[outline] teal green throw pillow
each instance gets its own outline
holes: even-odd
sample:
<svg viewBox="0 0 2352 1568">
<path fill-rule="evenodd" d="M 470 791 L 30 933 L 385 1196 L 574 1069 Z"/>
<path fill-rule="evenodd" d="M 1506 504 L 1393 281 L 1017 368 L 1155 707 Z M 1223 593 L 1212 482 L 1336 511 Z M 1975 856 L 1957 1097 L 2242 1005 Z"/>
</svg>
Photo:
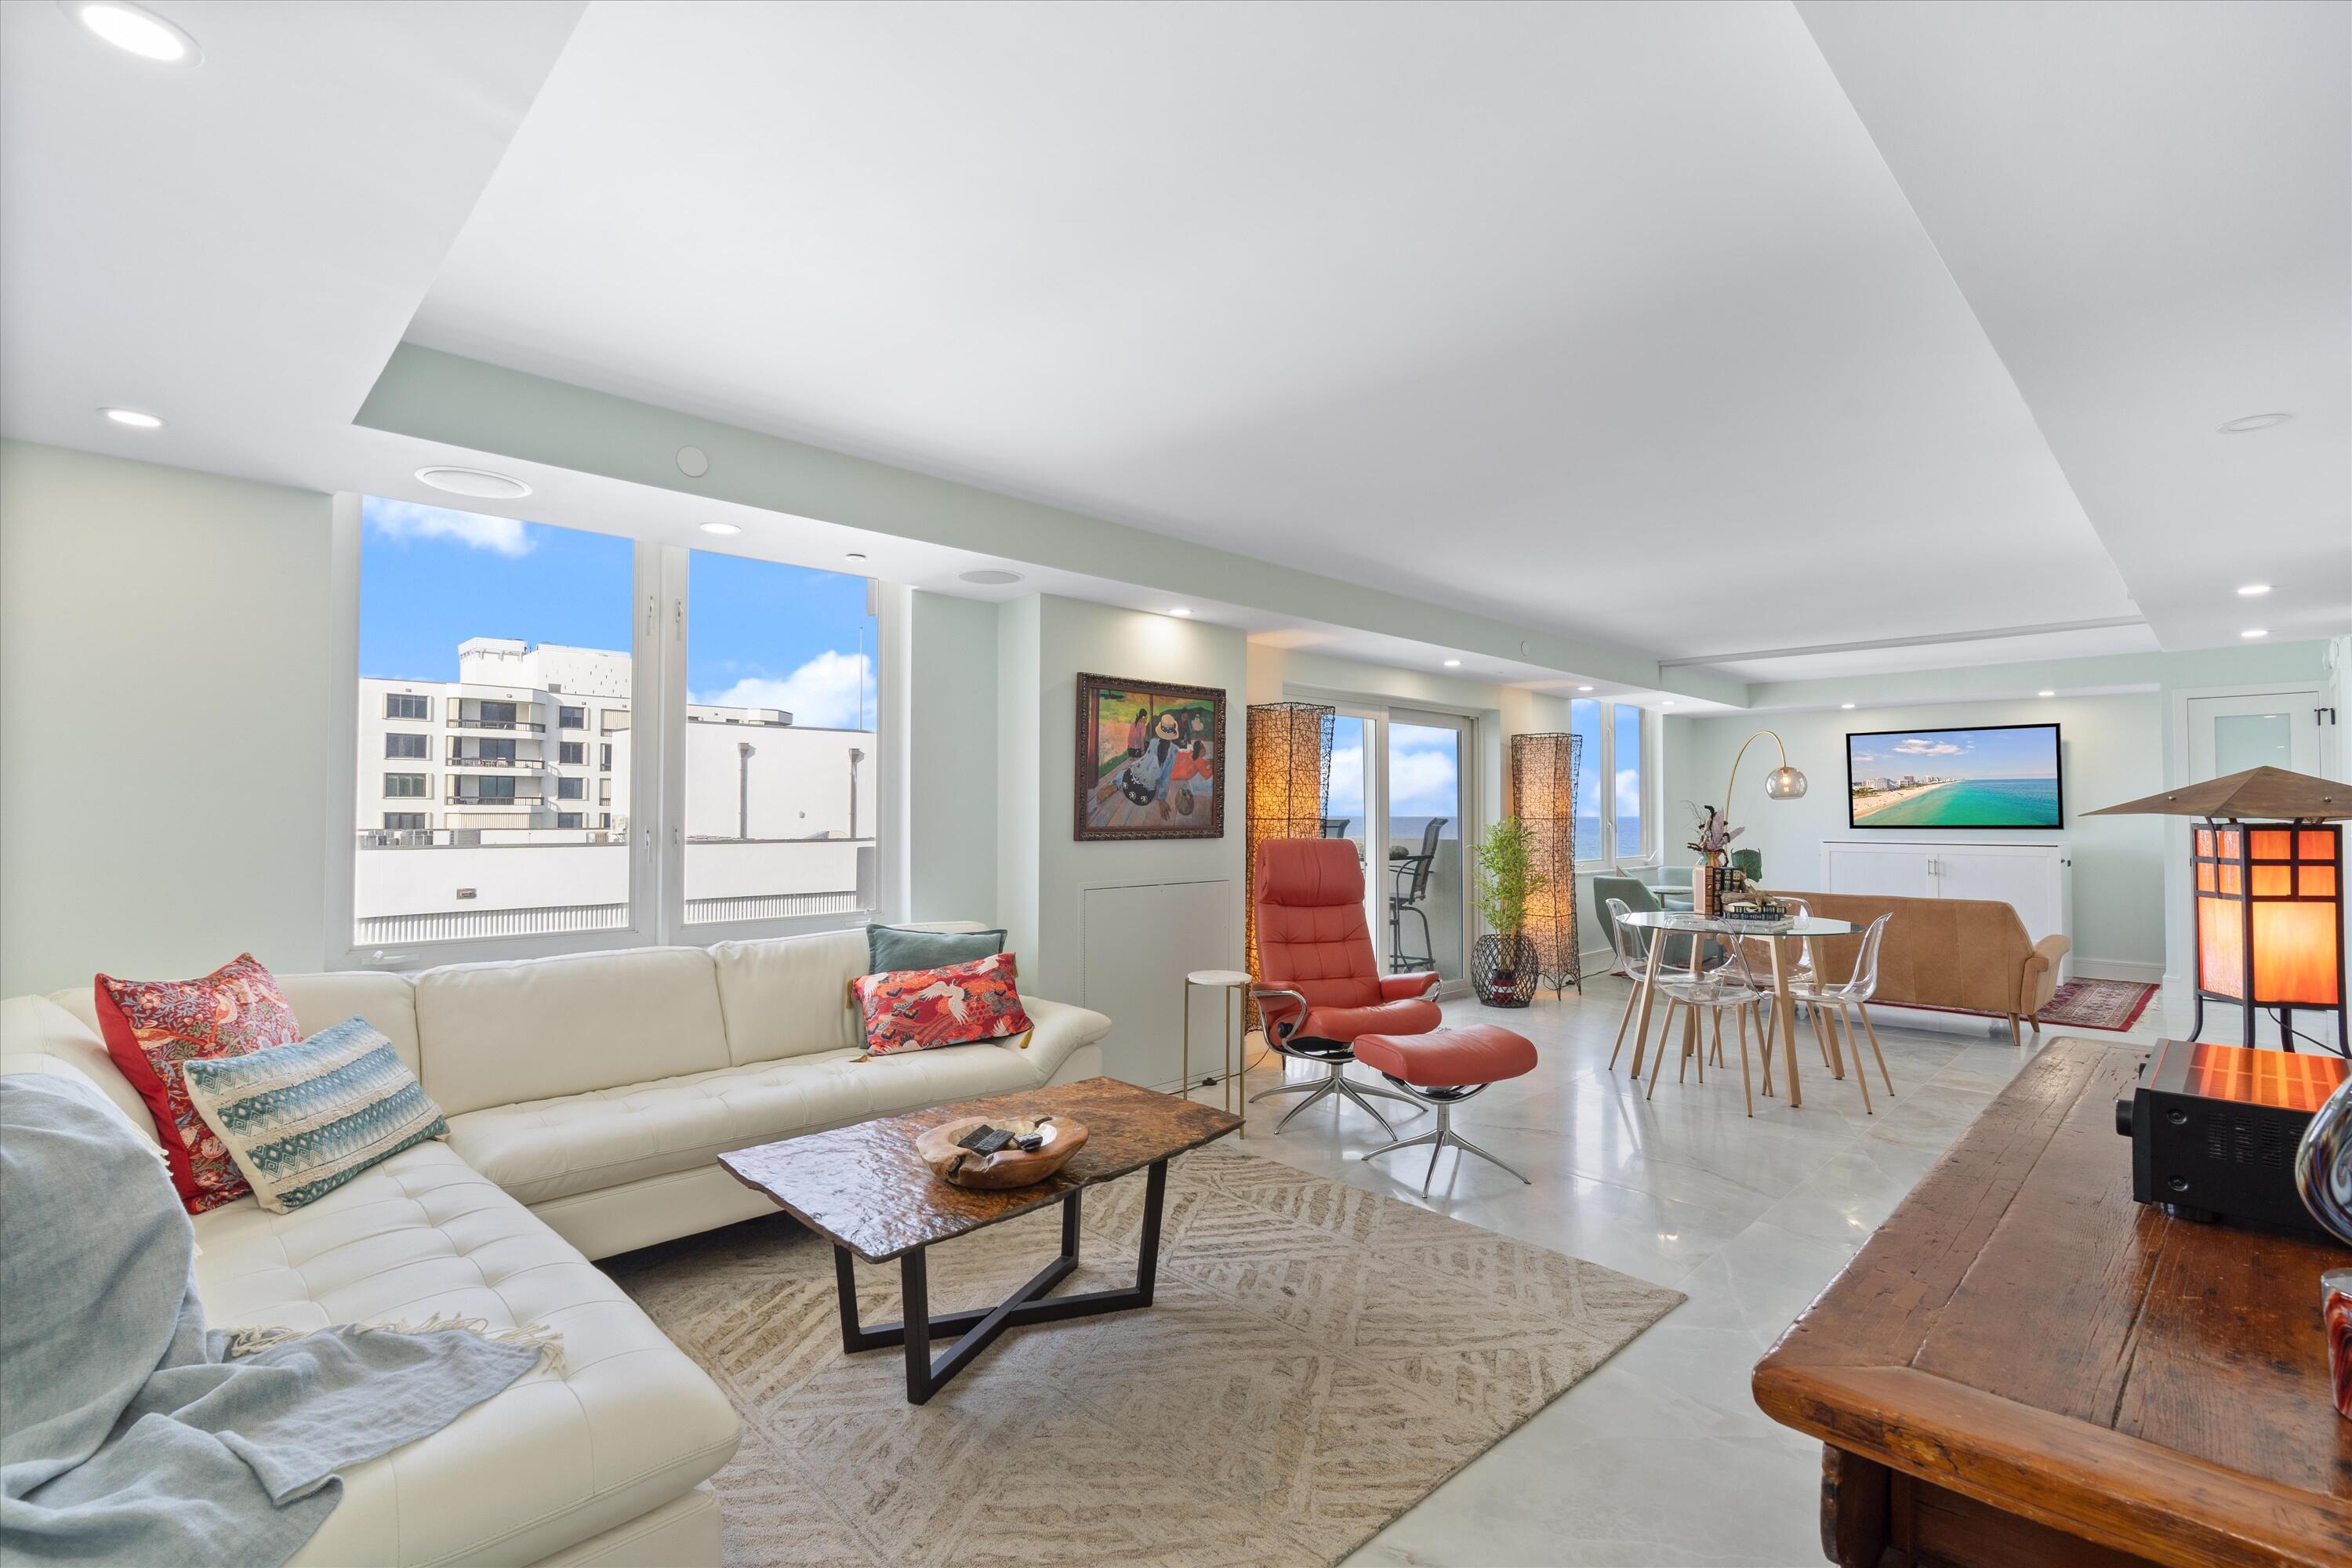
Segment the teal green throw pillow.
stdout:
<svg viewBox="0 0 2352 1568">
<path fill-rule="evenodd" d="M 877 924 L 866 927 L 869 942 L 869 973 L 936 969 L 977 960 L 1001 952 L 1007 931 L 1003 929 L 963 932 L 937 931 Z"/>
<path fill-rule="evenodd" d="M 183 1065 L 189 1099 L 198 1116 L 221 1140 L 264 1208 L 281 1214 L 311 1203 L 400 1151 L 448 1131 L 445 1118 L 385 1037 L 361 1018 L 354 1017 L 304 1040 L 231 1057 L 191 1059 Z"/>
</svg>

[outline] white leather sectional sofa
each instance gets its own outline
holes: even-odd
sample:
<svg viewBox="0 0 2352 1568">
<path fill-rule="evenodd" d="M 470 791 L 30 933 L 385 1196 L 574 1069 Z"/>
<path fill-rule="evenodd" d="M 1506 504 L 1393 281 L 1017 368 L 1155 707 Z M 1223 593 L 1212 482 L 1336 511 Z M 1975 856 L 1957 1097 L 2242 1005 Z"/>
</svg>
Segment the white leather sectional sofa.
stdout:
<svg viewBox="0 0 2352 1568">
<path fill-rule="evenodd" d="M 1028 1037 L 864 1061 L 846 982 L 866 970 L 866 938 L 856 931 L 780 940 L 452 966 L 409 975 L 357 972 L 278 977 L 306 1034 L 358 1015 L 386 1035 L 450 1118 L 451 1137 L 407 1150 L 311 1205 L 278 1216 L 248 1198 L 195 1217 L 198 1288 L 214 1327 L 388 1322 L 448 1313 L 562 1331 L 562 1366 L 543 1366 L 435 1436 L 347 1473 L 344 1500 L 295 1563 L 350 1568 L 507 1563 L 604 1568 L 686 1568 L 719 1563 L 718 1500 L 708 1481 L 736 1450 L 740 1421 L 718 1389 L 590 1259 L 774 1211 L 714 1164 L 719 1152 L 977 1095 L 1095 1076 L 1110 1021 L 1085 1009 L 1024 997 L 1035 1027 Z M 76 1073 L 97 1084 L 142 1133 L 152 1135 L 149 1113 L 107 1057 L 87 988 L 0 1002 L 0 1071 Z"/>
</svg>

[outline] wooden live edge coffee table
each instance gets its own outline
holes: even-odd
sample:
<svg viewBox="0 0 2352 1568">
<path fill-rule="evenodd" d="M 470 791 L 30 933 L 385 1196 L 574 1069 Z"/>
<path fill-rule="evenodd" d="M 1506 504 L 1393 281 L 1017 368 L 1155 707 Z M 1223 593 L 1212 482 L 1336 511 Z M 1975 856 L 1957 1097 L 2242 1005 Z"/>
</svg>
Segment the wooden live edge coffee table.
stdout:
<svg viewBox="0 0 2352 1568">
<path fill-rule="evenodd" d="M 1828 1558 L 1853 1566 L 2060 1564 L 2074 1568 L 2352 1563 L 2352 1426 L 2333 1410 L 2317 1297 L 2321 1272 L 2352 1264 L 2352 1255 L 2324 1241 L 2177 1219 L 2130 1200 L 2130 1143 L 2116 1131 L 2116 1101 L 2130 1089 L 2145 1050 L 2071 1039 L 2053 1043 L 2012 1080 L 1755 1370 L 1754 1394 L 1766 1413 L 1826 1444 L 1821 1527 Z"/>
<path fill-rule="evenodd" d="M 923 1405 L 1009 1328 L 1146 1307 L 1152 1303 L 1167 1173 L 1171 1159 L 1237 1130 L 1241 1117 L 1099 1076 L 1073 1084 L 971 1100 L 722 1154 L 719 1163 L 833 1243 L 845 1353 L 904 1345 L 908 1402 Z M 995 1192 L 962 1188 L 936 1177 L 915 1152 L 915 1138 L 931 1127 L 969 1116 L 1004 1118 L 1051 1113 L 1084 1123 L 1088 1142 L 1055 1177 L 1030 1186 Z M 1011 1297 L 992 1309 L 932 1316 L 929 1310 L 927 1251 L 931 1246 L 1057 1203 L 1063 1206 L 1060 1255 Z M 1079 1257 L 1081 1197 L 1086 1187 L 1148 1169 L 1136 1285 L 1050 1299 L 1047 1293 L 1074 1271 Z M 871 1263 L 900 1262 L 905 1321 L 860 1326 L 851 1253 Z M 933 1340 L 961 1335 L 935 1363 L 929 1352 Z"/>
</svg>

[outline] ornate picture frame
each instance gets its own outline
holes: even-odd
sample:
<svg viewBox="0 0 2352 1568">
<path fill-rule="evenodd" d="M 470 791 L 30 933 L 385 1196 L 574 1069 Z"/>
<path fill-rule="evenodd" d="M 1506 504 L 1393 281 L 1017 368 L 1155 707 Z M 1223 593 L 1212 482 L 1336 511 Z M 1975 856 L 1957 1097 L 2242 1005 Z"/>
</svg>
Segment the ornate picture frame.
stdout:
<svg viewBox="0 0 2352 1568">
<path fill-rule="evenodd" d="M 1079 841 L 1223 837 L 1224 832 L 1227 695 L 1224 690 L 1158 680 L 1134 679 L 1082 672 L 1077 675 L 1074 837 Z"/>
</svg>

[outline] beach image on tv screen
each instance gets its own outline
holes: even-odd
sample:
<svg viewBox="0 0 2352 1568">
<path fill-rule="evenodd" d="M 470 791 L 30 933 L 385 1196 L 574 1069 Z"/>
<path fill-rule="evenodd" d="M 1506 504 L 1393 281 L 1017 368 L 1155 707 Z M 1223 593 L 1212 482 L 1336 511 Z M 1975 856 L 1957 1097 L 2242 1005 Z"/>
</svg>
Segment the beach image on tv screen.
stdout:
<svg viewBox="0 0 2352 1568">
<path fill-rule="evenodd" d="M 2056 727 L 2041 725 L 2012 728 L 1908 731 L 1848 735 L 1851 822 L 1857 827 L 1969 827 L 2055 828 L 2062 825 Z"/>
</svg>

